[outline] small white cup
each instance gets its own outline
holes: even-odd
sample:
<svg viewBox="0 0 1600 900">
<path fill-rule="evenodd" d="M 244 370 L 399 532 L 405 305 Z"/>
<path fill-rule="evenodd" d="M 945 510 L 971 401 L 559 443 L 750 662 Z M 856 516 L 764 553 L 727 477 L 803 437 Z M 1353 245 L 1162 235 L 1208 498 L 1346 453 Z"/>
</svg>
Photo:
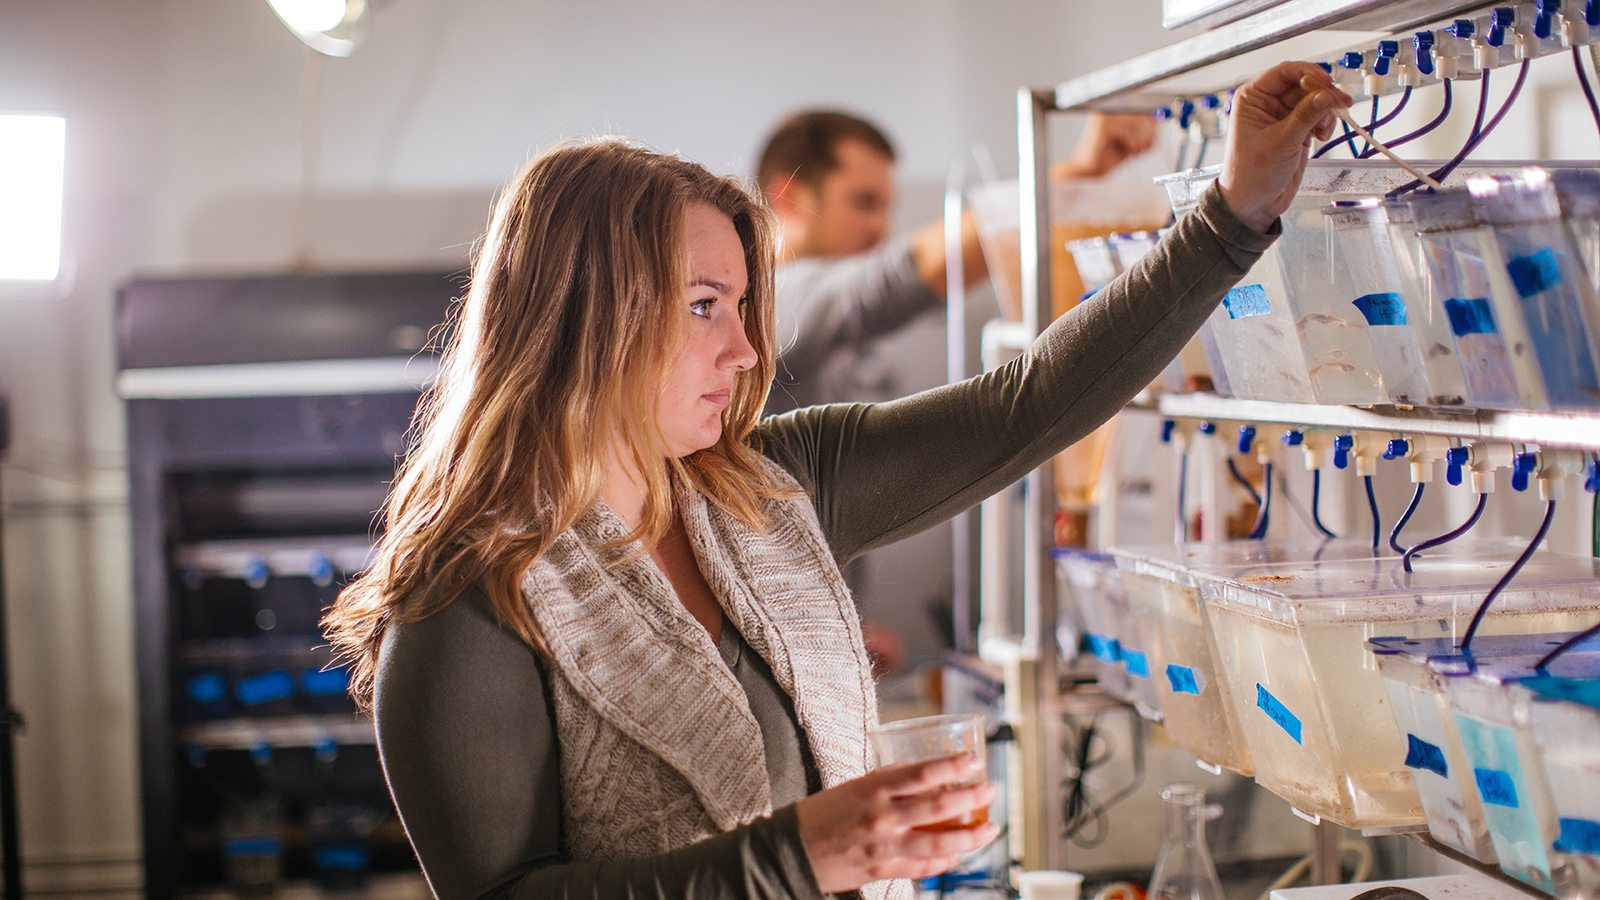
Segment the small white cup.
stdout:
<svg viewBox="0 0 1600 900">
<path fill-rule="evenodd" d="M 1079 900 L 1081 887 L 1084 876 L 1076 872 L 1051 870 L 1024 871 L 1017 875 L 1018 886 L 1022 900 Z"/>
</svg>

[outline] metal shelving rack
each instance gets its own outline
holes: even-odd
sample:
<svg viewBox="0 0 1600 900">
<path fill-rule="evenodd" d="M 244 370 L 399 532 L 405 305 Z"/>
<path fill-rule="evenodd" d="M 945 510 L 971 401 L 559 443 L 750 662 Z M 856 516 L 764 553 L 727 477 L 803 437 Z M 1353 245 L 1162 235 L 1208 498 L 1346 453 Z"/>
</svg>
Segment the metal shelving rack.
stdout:
<svg viewBox="0 0 1600 900">
<path fill-rule="evenodd" d="M 1048 88 L 1021 88 L 1018 93 L 1019 180 L 1023 205 L 1021 241 L 1023 322 L 1029 335 L 1037 335 L 1052 317 L 1047 168 L 1050 160 L 1047 121 L 1052 113 L 1101 111 L 1148 112 L 1194 91 L 1162 87 L 1162 82 L 1323 30 L 1399 33 L 1465 13 L 1483 13 L 1495 5 L 1478 0 L 1291 0 L 1143 55 Z M 1246 401 L 1203 394 L 1160 397 L 1156 409 L 1169 416 L 1291 423 L 1364 430 L 1438 434 L 1469 440 L 1490 439 L 1600 450 L 1600 414 L 1478 411 L 1467 415 L 1420 409 L 1334 407 Z M 1062 713 L 1059 658 L 1052 635 L 1059 608 L 1053 559 L 1049 553 L 1055 498 L 1053 469 L 1048 464 L 1027 477 L 1028 512 L 1024 532 L 1024 654 L 1034 662 L 1032 731 L 1035 751 L 1024 756 L 1025 782 L 1030 788 L 1061 783 L 1062 759 L 1042 749 L 1060 746 Z M 1039 807 L 1028 812 L 1028 821 L 1041 837 L 1062 832 L 1062 808 L 1048 791 L 1031 790 Z M 1063 868 L 1060 841 L 1023 837 L 1026 867 Z M 1337 870 L 1336 849 L 1328 860 L 1330 840 L 1317 840 L 1319 884 Z M 1338 35 L 1329 35 L 1330 50 L 1338 43 Z"/>
</svg>

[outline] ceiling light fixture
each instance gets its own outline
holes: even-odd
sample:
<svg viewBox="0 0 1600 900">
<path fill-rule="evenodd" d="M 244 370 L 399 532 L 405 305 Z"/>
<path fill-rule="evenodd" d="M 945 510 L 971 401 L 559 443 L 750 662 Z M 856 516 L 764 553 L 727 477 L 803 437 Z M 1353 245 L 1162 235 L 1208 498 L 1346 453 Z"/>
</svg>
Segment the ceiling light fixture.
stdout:
<svg viewBox="0 0 1600 900">
<path fill-rule="evenodd" d="M 367 0 L 268 0 L 269 5 L 287 28 L 309 47 L 327 56 L 344 57 L 351 55 L 365 40 L 370 32 L 370 12 Z"/>
</svg>

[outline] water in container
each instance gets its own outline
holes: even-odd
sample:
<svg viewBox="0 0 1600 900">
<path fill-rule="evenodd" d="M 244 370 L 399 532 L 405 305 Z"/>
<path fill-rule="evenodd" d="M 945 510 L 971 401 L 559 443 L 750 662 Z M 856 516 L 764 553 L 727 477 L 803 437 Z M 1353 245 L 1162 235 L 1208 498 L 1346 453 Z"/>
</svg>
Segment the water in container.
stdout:
<svg viewBox="0 0 1600 900">
<path fill-rule="evenodd" d="M 1490 409 L 1547 408 L 1542 395 L 1523 395 L 1514 369 L 1510 347 L 1492 296 L 1491 282 L 1499 255 L 1487 246 L 1477 224 L 1470 195 L 1460 190 L 1412 196 L 1408 204 L 1425 271 L 1424 280 L 1430 294 L 1430 303 L 1443 308 L 1467 388 L 1469 405 Z M 1525 347 L 1521 355 L 1533 361 Z"/>
<path fill-rule="evenodd" d="M 1542 394 L 1553 408 L 1600 408 L 1600 380 L 1594 336 L 1600 332 L 1600 303 L 1568 230 L 1561 222 L 1559 202 L 1547 172 L 1530 168 L 1516 175 L 1472 178 L 1468 184 L 1478 215 L 1498 257 L 1499 269 L 1491 283 L 1491 296 L 1501 319 L 1519 378 L 1533 383 L 1533 391 Z M 1525 359 L 1515 351 L 1523 340 L 1533 349 L 1533 366 L 1518 366 Z"/>
<path fill-rule="evenodd" d="M 1410 574 L 1394 558 L 1263 565 L 1225 573 L 1195 572 L 1216 637 L 1219 660 L 1230 682 L 1231 695 L 1260 782 L 1304 812 L 1359 829 L 1409 829 L 1426 823 L 1414 778 L 1405 766 L 1406 744 L 1397 730 L 1382 677 L 1364 641 L 1379 636 L 1459 638 L 1484 595 L 1508 567 L 1513 553 L 1480 551 L 1471 558 L 1442 557 L 1417 561 Z M 1593 558 L 1539 552 L 1499 599 L 1479 630 L 1486 634 L 1561 631 L 1587 624 L 1600 597 L 1600 569 Z"/>
<path fill-rule="evenodd" d="M 1086 295 L 1091 294 L 1108 284 L 1122 272 L 1117 256 L 1108 239 L 1104 237 L 1095 237 L 1067 242 L 1066 248 L 1072 257 Z"/>
<path fill-rule="evenodd" d="M 1352 305 L 1364 317 L 1387 398 L 1396 405 L 1458 407 L 1465 403 L 1465 388 L 1458 365 L 1454 367 L 1454 383 L 1438 391 L 1430 382 L 1423 341 L 1412 321 L 1412 308 L 1391 243 L 1386 210 L 1380 198 L 1364 198 L 1359 200 L 1337 201 L 1322 209 L 1338 241 L 1352 291 Z M 1446 356 L 1454 362 L 1454 350 L 1446 347 Z"/>
<path fill-rule="evenodd" d="M 1557 836 L 1551 847 L 1552 879 L 1559 887 L 1575 883 L 1580 897 L 1600 897 L 1600 669 L 1594 654 L 1587 654 L 1577 671 L 1564 670 L 1565 655 L 1551 668 L 1563 674 L 1544 674 L 1521 682 L 1533 695 L 1530 717 L 1557 815 Z"/>
<path fill-rule="evenodd" d="M 1313 392 L 1318 403 L 1368 405 L 1389 401 L 1367 321 L 1375 315 L 1385 322 L 1385 310 L 1398 304 L 1369 304 L 1371 311 L 1359 303 L 1340 244 L 1323 209 L 1326 200 L 1314 194 L 1302 194 L 1281 217 L 1283 235 L 1269 252 L 1277 255 Z"/>
<path fill-rule="evenodd" d="M 1054 551 L 1060 580 L 1066 585 L 1083 626 L 1082 649 L 1091 656 L 1091 667 L 1101 688 L 1107 695 L 1132 703 L 1133 693 L 1122 660 L 1119 633 L 1122 627 L 1119 611 L 1112 606 L 1111 595 L 1124 589 L 1111 557 L 1076 549 L 1059 548 Z"/>
<path fill-rule="evenodd" d="M 1587 170 L 1556 169 L 1550 172 L 1560 206 L 1561 215 L 1579 255 L 1579 261 L 1586 270 L 1597 293 L 1600 293 L 1600 171 Z"/>
<path fill-rule="evenodd" d="M 1386 200 L 1378 211 L 1368 212 L 1369 219 L 1383 218 L 1386 228 L 1388 259 L 1393 262 L 1401 284 L 1407 322 L 1414 332 L 1422 354 L 1424 371 L 1429 387 L 1429 407 L 1468 407 L 1472 405 L 1472 391 L 1469 387 L 1450 320 L 1433 285 L 1422 242 L 1415 227 L 1410 205 L 1405 200 Z M 1374 236 L 1374 243 L 1381 255 L 1381 238 Z"/>
</svg>

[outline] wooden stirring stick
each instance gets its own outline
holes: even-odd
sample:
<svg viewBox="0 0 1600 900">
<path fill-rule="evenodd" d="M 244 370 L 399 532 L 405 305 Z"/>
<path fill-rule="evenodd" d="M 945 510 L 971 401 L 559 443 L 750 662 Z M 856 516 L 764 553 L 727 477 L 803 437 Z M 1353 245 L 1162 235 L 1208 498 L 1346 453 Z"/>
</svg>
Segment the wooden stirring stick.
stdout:
<svg viewBox="0 0 1600 900">
<path fill-rule="evenodd" d="M 1334 114 L 1351 128 L 1372 147 L 1432 189 L 1442 189 L 1442 185 L 1436 179 L 1418 169 L 1397 155 L 1371 135 L 1364 127 L 1354 120 L 1347 110 L 1336 105 L 1333 109 Z M 1300 81 L 1301 89 L 1311 92 L 1326 89 L 1307 76 Z"/>
</svg>

